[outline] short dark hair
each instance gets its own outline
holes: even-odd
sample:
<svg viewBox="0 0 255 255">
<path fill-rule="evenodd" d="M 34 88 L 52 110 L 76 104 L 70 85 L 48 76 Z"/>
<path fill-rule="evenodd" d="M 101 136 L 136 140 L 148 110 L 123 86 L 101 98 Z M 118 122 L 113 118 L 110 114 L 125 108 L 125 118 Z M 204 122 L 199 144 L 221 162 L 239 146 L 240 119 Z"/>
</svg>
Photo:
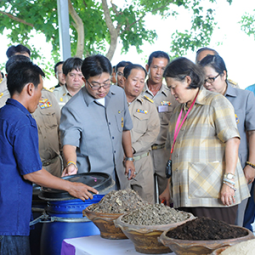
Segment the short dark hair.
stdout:
<svg viewBox="0 0 255 255">
<path fill-rule="evenodd" d="M 133 64 L 131 62 L 127 61 L 123 61 L 119 62 L 116 66 L 116 67 L 115 71 L 118 72 L 118 68 L 122 67 L 126 67 L 128 65 Z"/>
<path fill-rule="evenodd" d="M 31 53 L 29 49 L 25 46 L 21 44 L 19 44 L 16 46 L 13 45 L 8 48 L 6 52 L 7 57 L 9 58 L 11 57 L 17 53 L 26 53 L 24 52 L 28 53 L 29 57 Z"/>
<path fill-rule="evenodd" d="M 124 69 L 124 77 L 127 79 L 133 69 L 139 69 L 144 71 L 145 75 L 145 77 L 147 76 L 147 72 L 145 68 L 142 66 L 138 64 L 129 64 L 131 65 L 127 65 Z"/>
<path fill-rule="evenodd" d="M 15 68 L 11 68 L 9 74 L 8 72 L 7 81 L 7 87 L 9 91 L 11 96 L 16 92 L 19 94 L 21 93 L 24 87 L 27 83 L 33 83 L 36 88 L 40 82 L 40 75 L 45 78 L 45 75 L 43 71 L 42 71 L 40 67 L 34 64 L 30 61 L 31 62 L 19 62 L 15 64 Z"/>
<path fill-rule="evenodd" d="M 62 64 L 64 63 L 64 61 L 60 61 L 56 63 L 54 67 L 54 72 L 56 75 L 57 71 L 57 67 Z"/>
<path fill-rule="evenodd" d="M 190 89 L 194 89 L 199 88 L 203 85 L 204 81 L 204 74 L 201 68 L 188 59 L 183 57 L 181 57 L 176 59 L 169 63 L 165 70 L 163 75 L 165 78 L 170 77 L 175 79 L 179 81 L 183 81 L 184 80 L 187 75 L 191 78 L 191 82 L 188 87 Z"/>
<path fill-rule="evenodd" d="M 225 70 L 226 72 L 226 80 L 227 78 L 227 69 L 224 61 L 222 57 L 218 55 L 208 55 L 200 61 L 199 65 L 202 67 L 208 66 L 212 67 L 215 71 L 221 75 Z"/>
<path fill-rule="evenodd" d="M 5 68 L 5 69 L 7 73 L 8 74 L 13 67 L 15 67 L 16 64 L 20 62 L 31 62 L 30 58 L 27 57 L 23 55 L 15 55 L 11 57 L 10 57 L 6 63 Z"/>
<path fill-rule="evenodd" d="M 82 63 L 82 59 L 77 57 L 72 57 L 70 58 L 69 58 L 64 61 L 62 69 L 63 69 L 63 73 L 66 75 L 70 72 L 75 69 L 76 71 L 80 71 L 81 69 Z"/>
<path fill-rule="evenodd" d="M 97 55 L 93 55 L 88 57 L 83 60 L 83 63 L 81 68 L 83 75 L 87 81 L 90 77 L 91 77 L 99 75 L 103 73 L 103 72 L 108 73 L 111 75 L 112 73 L 112 66 L 109 60 L 109 59 L 102 55 L 98 54 Z"/>
<path fill-rule="evenodd" d="M 198 49 L 196 53 L 196 63 L 198 63 L 198 58 L 200 53 L 204 51 L 211 51 L 215 54 L 212 55 L 219 55 L 219 53 L 215 50 L 211 48 L 207 47 L 203 47 L 203 48 Z"/>
<path fill-rule="evenodd" d="M 153 58 L 164 58 L 168 60 L 169 63 L 170 59 L 169 56 L 166 52 L 160 51 L 155 51 L 151 53 L 148 60 L 148 66 L 150 66 L 153 60 Z"/>
</svg>

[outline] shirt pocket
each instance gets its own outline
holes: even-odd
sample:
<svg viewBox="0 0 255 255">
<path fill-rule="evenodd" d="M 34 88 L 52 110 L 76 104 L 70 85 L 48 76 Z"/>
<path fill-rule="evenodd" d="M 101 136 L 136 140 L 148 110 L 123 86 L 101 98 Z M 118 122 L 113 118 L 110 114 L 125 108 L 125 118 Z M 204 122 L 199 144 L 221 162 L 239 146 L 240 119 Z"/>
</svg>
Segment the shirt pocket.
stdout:
<svg viewBox="0 0 255 255">
<path fill-rule="evenodd" d="M 173 112 L 174 108 L 171 104 L 169 107 L 168 105 L 168 111 L 159 113 L 160 121 L 161 121 L 161 125 L 168 125 L 170 120 L 170 118 Z"/>
<path fill-rule="evenodd" d="M 188 189 L 189 197 L 192 198 L 220 198 L 220 192 L 222 185 L 222 174 L 223 170 L 222 167 L 222 163 L 218 161 L 213 162 L 203 163 L 199 162 L 189 163 L 188 166 L 188 182 L 189 186 Z"/>
<path fill-rule="evenodd" d="M 115 118 L 117 126 L 118 131 L 123 132 L 124 122 L 124 109 L 122 110 L 118 110 L 117 115 L 116 113 Z"/>
<path fill-rule="evenodd" d="M 138 133 L 142 133 L 142 134 L 146 132 L 147 128 L 148 122 L 149 117 L 148 114 L 140 113 L 136 112 L 132 115 L 134 116 L 133 126 L 133 130 Z"/>
<path fill-rule="evenodd" d="M 44 124 L 47 129 L 54 129 L 58 127 L 58 125 L 56 115 L 54 111 L 49 109 L 50 110 L 45 111 L 41 111 L 42 115 L 42 120 Z"/>
</svg>

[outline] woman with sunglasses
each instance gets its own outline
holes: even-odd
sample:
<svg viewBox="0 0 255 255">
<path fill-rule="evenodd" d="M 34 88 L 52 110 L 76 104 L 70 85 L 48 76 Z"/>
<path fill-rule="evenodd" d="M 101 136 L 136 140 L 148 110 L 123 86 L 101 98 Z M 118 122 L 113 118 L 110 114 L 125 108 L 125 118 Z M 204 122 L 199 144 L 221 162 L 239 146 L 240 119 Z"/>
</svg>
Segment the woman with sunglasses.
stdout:
<svg viewBox="0 0 255 255">
<path fill-rule="evenodd" d="M 236 120 L 236 122 L 241 139 L 238 155 L 243 169 L 246 180 L 249 185 L 249 188 L 251 188 L 251 184 L 254 180 L 255 174 L 255 108 L 255 98 L 252 92 L 232 87 L 227 80 L 227 69 L 223 59 L 219 56 L 208 55 L 199 63 L 203 67 L 205 74 L 204 87 L 208 90 L 218 93 L 222 94 L 224 96 L 230 101 L 234 108 Z M 243 221 L 245 208 L 248 200 L 244 200 L 238 207 L 238 212 L 237 223 L 239 226 L 243 226 Z M 247 220 L 252 222 L 245 224 L 244 222 L 244 226 L 252 230 L 251 224 L 254 219 L 254 202 L 251 198 L 253 205 L 252 212 L 249 214 L 252 219 Z"/>
<path fill-rule="evenodd" d="M 233 108 L 227 99 L 222 96 L 203 89 L 204 77 L 202 69 L 191 61 L 185 58 L 178 58 L 170 63 L 165 70 L 164 75 L 167 84 L 175 98 L 181 105 L 176 107 L 170 121 L 166 148 L 171 149 L 170 158 L 172 161 L 172 176 L 170 180 L 171 186 L 170 192 L 174 207 L 184 211 L 190 212 L 199 217 L 205 216 L 224 221 L 231 224 L 235 223 L 237 209 L 237 205 L 244 199 L 248 197 L 249 193 L 238 157 L 238 148 L 240 139 L 235 120 Z M 161 201 L 166 198 L 169 202 L 169 190 L 166 189 L 160 196 Z"/>
</svg>

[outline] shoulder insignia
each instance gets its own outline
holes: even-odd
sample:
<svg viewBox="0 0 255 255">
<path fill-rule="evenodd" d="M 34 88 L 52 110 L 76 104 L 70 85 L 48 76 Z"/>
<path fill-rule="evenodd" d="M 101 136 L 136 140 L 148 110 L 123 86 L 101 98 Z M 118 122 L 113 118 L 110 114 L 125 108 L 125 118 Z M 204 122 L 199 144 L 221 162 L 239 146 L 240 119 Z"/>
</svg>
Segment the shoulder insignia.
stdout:
<svg viewBox="0 0 255 255">
<path fill-rule="evenodd" d="M 53 92 L 53 91 L 55 87 L 48 89 L 50 88 L 43 87 L 46 91 Z"/>
<path fill-rule="evenodd" d="M 230 79 L 228 79 L 229 82 L 235 85 L 239 84 L 238 83 Z"/>
<path fill-rule="evenodd" d="M 144 97 L 145 98 L 152 103 L 154 103 L 154 101 L 147 96 L 145 94 Z"/>
</svg>

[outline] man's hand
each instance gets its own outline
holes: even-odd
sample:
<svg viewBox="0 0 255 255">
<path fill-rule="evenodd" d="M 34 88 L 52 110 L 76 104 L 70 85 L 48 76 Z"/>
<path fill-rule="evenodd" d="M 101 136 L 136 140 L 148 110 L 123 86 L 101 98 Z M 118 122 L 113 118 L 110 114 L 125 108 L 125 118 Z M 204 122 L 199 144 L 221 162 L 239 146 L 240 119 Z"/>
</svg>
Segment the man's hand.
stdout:
<svg viewBox="0 0 255 255">
<path fill-rule="evenodd" d="M 166 188 L 159 196 L 160 202 L 163 203 L 163 202 L 168 206 L 170 206 L 170 195 L 169 182 Z"/>
<path fill-rule="evenodd" d="M 77 174 L 78 170 L 74 164 L 72 164 L 68 166 L 64 169 L 62 174 L 61 177 L 72 175 Z"/>
<path fill-rule="evenodd" d="M 98 191 L 95 189 L 91 187 L 81 183 L 76 183 L 70 182 L 70 186 L 68 190 L 68 193 L 73 196 L 82 200 L 93 199 L 93 195 L 90 193 L 98 194 Z"/>
<path fill-rule="evenodd" d="M 133 161 L 126 161 L 124 162 L 125 168 L 125 175 L 126 175 L 128 176 L 128 180 L 130 180 L 136 176 L 135 169 Z M 129 169 L 130 169 L 131 173 L 129 176 Z"/>
<path fill-rule="evenodd" d="M 253 182 L 255 177 L 255 169 L 248 165 L 246 165 L 243 171 L 244 171 L 244 173 L 247 183 L 249 184 Z"/>
</svg>

